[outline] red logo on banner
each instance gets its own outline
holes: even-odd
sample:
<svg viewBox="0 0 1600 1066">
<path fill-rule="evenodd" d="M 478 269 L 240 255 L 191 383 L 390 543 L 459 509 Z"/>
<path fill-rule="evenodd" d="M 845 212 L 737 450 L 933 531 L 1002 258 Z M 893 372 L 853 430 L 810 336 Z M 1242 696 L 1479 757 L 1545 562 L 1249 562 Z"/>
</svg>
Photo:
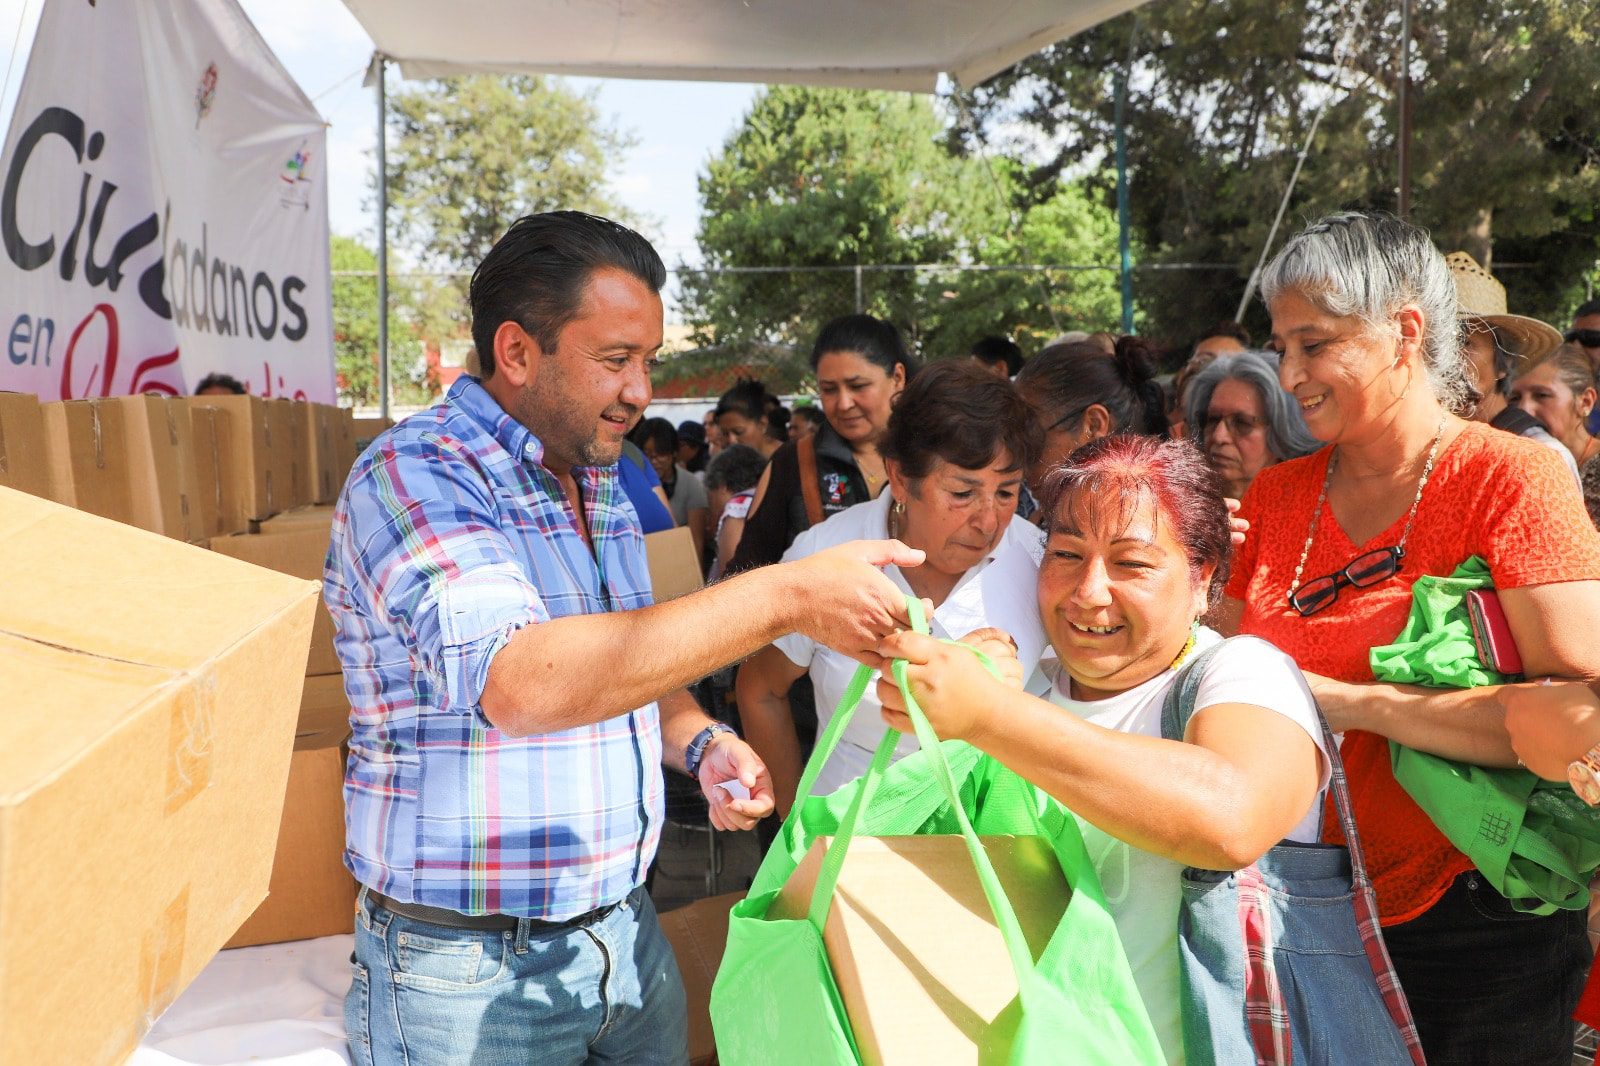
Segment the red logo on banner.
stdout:
<svg viewBox="0 0 1600 1066">
<path fill-rule="evenodd" d="M 64 400 L 127 393 L 154 392 L 172 396 L 181 395 L 180 382 L 164 379 L 160 372 L 165 368 L 175 366 L 179 357 L 179 349 L 147 358 L 138 364 L 126 389 L 115 389 L 115 377 L 119 355 L 120 333 L 116 309 L 107 302 L 95 306 L 72 333 L 66 348 L 61 370 L 60 398 Z M 98 359 L 86 352 L 76 365 L 82 380 L 75 379 L 75 359 L 86 332 L 97 319 L 104 322 L 104 342 Z"/>
<path fill-rule="evenodd" d="M 215 99 L 218 79 L 218 69 L 214 62 L 207 66 L 200 79 L 195 96 L 197 118 L 196 126 L 197 130 L 201 121 L 209 114 Z"/>
</svg>

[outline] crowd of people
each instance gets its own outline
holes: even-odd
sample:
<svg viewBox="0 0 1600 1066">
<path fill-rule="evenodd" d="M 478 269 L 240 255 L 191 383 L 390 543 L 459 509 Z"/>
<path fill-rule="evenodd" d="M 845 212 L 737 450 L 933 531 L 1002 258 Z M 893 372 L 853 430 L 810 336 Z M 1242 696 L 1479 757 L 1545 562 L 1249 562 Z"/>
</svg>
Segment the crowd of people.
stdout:
<svg viewBox="0 0 1600 1066">
<path fill-rule="evenodd" d="M 326 586 L 355 712 L 349 771 L 352 867 L 364 885 L 347 1024 L 369 1061 L 396 1061 L 414 1024 L 440 1062 L 465 1061 L 478 1040 L 510 1048 L 522 1029 L 550 1059 L 683 1062 L 682 994 L 642 885 L 661 832 L 661 762 L 696 779 L 719 828 L 770 826 L 791 809 L 810 743 L 860 664 L 905 660 L 907 685 L 941 738 L 966 741 L 1061 805 L 1079 823 L 1149 1018 L 1168 1062 L 1221 1061 L 1195 1048 L 1184 922 L 1195 871 L 1242 871 L 1283 847 L 1342 843 L 1363 857 L 1377 912 L 1364 950 L 1389 1011 L 1376 1029 L 1341 1009 L 1343 988 L 1296 989 L 1324 1012 L 1263 1023 L 1313 1027 L 1336 1046 L 1371 1048 L 1372 1061 L 1567 1064 L 1592 952 L 1582 909 L 1535 915 L 1503 894 L 1396 780 L 1393 745 L 1488 769 L 1524 766 L 1600 804 L 1600 644 L 1599 303 L 1581 305 L 1567 333 L 1508 310 L 1502 285 L 1465 253 L 1444 254 L 1421 229 L 1383 214 L 1337 213 L 1305 227 L 1269 262 L 1261 281 L 1271 334 L 1260 346 L 1238 322 L 1207 326 L 1171 378 L 1146 338 L 1063 335 L 1029 358 L 1007 337 L 978 338 L 967 352 L 913 354 L 893 324 L 859 313 L 824 324 L 809 353 L 817 402 L 787 408 L 758 381 L 738 381 L 700 423 L 647 418 L 649 364 L 661 342 L 661 261 L 638 234 L 604 220 L 563 211 L 520 220 L 482 263 L 470 290 L 482 379 L 463 378 L 443 404 L 390 430 L 362 457 L 338 507 Z M 1397 683 L 1375 673 L 1373 649 L 1396 642 L 1424 588 L 1476 559 L 1491 586 L 1523 676 L 1462 689 Z M 865 770 L 887 724 L 910 734 L 902 688 L 886 676 L 868 695 L 813 792 L 845 787 Z M 687 526 L 710 581 L 705 590 L 652 607 L 636 533 Z M 713 720 L 686 688 L 721 671 Z M 929 636 L 908 632 L 907 595 L 928 604 Z M 1208 1002 L 1243 1019 L 1253 988 L 1241 976 L 1235 1002 Z M 994 673 L 953 641 L 984 650 Z"/>
</svg>

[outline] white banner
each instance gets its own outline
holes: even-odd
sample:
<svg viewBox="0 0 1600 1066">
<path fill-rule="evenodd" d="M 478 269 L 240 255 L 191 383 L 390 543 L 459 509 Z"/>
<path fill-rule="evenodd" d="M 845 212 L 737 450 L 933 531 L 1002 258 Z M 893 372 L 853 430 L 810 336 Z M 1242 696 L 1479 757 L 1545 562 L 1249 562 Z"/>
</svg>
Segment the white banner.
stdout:
<svg viewBox="0 0 1600 1066">
<path fill-rule="evenodd" d="M 253 394 L 335 402 L 324 121 L 232 0 L 46 0 L 0 164 L 0 389 L 31 392 L 49 400 L 153 391 L 184 395 L 211 371 L 232 374 Z"/>
</svg>

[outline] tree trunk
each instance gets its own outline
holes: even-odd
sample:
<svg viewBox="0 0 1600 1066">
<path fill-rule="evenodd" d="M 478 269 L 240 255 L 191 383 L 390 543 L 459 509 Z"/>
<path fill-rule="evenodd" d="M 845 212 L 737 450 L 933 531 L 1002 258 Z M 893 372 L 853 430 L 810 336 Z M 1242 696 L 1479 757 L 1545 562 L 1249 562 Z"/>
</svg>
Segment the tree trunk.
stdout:
<svg viewBox="0 0 1600 1066">
<path fill-rule="evenodd" d="M 1479 208 L 1473 223 L 1464 234 L 1462 249 L 1472 255 L 1485 270 L 1490 270 L 1493 246 L 1492 231 L 1493 209 L 1489 207 Z"/>
</svg>

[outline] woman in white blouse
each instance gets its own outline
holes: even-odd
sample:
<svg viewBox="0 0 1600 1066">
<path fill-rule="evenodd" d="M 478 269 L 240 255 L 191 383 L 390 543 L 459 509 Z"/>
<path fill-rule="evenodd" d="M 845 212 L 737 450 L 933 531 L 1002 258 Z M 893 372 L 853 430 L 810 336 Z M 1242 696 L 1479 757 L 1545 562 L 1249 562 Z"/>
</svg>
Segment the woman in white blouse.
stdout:
<svg viewBox="0 0 1600 1066">
<path fill-rule="evenodd" d="M 881 445 L 890 489 L 873 500 L 850 507 L 799 535 L 783 557 L 787 562 L 851 540 L 895 538 L 926 553 L 926 563 L 913 569 L 887 568 L 889 578 L 932 605 L 928 621 L 933 636 L 958 639 L 991 627 L 1012 635 L 1023 671 L 1031 671 L 1047 644 L 1033 594 L 1043 547 L 1043 533 L 1026 522 L 1013 522 L 1024 472 L 1036 458 L 1041 444 L 1039 427 L 1012 386 L 964 360 L 934 364 L 916 375 L 898 398 Z M 855 669 L 856 662 L 794 633 L 760 651 L 740 668 L 735 688 L 745 737 L 771 770 L 780 817 L 790 808 L 802 768 L 801 754 L 787 695 L 792 684 L 808 671 L 815 686 L 819 733 L 825 727 Z M 864 772 L 885 729 L 872 688 L 817 782 L 816 794 L 827 794 Z M 914 737 L 903 738 L 897 758 L 917 749 Z"/>
</svg>

